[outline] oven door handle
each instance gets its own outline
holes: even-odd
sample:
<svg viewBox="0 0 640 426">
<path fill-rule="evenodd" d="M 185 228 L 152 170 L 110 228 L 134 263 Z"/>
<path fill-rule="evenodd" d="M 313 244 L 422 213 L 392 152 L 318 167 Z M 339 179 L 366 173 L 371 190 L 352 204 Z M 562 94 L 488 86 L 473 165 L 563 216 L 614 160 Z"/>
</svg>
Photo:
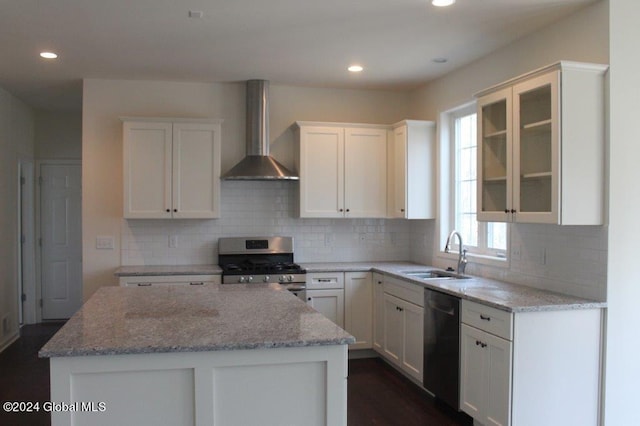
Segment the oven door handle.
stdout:
<svg viewBox="0 0 640 426">
<path fill-rule="evenodd" d="M 289 291 L 302 291 L 306 290 L 306 286 L 304 285 L 290 284 L 286 284 L 282 286 Z"/>
</svg>

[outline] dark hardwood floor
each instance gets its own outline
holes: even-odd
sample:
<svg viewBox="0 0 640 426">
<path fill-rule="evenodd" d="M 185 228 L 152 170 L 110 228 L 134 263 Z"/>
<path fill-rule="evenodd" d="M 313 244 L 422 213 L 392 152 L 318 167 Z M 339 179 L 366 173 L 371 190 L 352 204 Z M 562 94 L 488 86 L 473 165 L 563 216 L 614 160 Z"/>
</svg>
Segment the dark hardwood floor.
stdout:
<svg viewBox="0 0 640 426">
<path fill-rule="evenodd" d="M 35 402 L 42 404 L 50 399 L 49 360 L 38 358 L 37 354 L 39 350 L 57 331 L 64 324 L 57 322 L 23 326 L 21 330 L 21 337 L 4 351 L 0 355 L 0 402 L 10 401 Z M 4 409 L 0 409 L 0 425 L 23 426 L 37 426 L 50 424 L 50 414 L 41 409 L 39 412 L 27 413 L 7 413 Z"/>
<path fill-rule="evenodd" d="M 391 426 L 435 426 L 472 425 L 474 421 L 470 417 L 463 413 L 458 412 L 431 397 L 416 385 L 401 375 L 379 358 L 349 360 L 348 393 L 348 426 L 378 425 Z"/>
<path fill-rule="evenodd" d="M 472 425 L 471 419 L 466 415 L 459 413 L 431 398 L 417 386 L 402 376 L 379 358 L 349 360 L 348 399 L 348 426 L 382 425 L 387 426 L 427 426 Z M 36 356 L 38 351 L 62 325 L 61 323 L 46 323 L 42 324 L 24 326 L 21 331 L 21 337 L 0 355 L 0 402 L 11 401 L 37 401 L 41 403 L 50 400 L 49 379 L 49 359 L 40 359 Z M 0 410 L 0 425 L 21 426 L 37 426 L 50 424 L 50 415 L 46 412 L 14 414 Z"/>
</svg>

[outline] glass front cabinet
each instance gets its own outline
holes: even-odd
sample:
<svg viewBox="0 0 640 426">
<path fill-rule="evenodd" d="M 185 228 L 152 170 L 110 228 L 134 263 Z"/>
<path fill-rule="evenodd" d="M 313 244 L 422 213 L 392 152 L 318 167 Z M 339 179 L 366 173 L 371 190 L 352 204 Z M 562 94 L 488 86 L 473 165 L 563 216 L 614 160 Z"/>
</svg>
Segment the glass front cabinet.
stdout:
<svg viewBox="0 0 640 426">
<path fill-rule="evenodd" d="M 572 225 L 599 225 L 603 223 L 604 194 L 604 118 L 604 75 L 608 67 L 603 65 L 568 62 L 560 62 L 493 87 L 477 94 L 478 128 L 478 221 L 544 223 Z"/>
</svg>

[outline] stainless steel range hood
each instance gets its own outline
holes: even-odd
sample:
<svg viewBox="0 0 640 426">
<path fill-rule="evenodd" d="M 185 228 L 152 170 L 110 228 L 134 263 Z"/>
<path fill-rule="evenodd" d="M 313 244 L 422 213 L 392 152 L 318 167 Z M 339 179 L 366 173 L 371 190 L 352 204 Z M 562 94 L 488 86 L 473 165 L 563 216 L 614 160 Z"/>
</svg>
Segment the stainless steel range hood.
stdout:
<svg viewBox="0 0 640 426">
<path fill-rule="evenodd" d="M 269 155 L 269 82 L 265 80 L 249 80 L 246 84 L 246 132 L 247 156 L 222 176 L 222 180 L 299 180 L 297 176 Z"/>
</svg>

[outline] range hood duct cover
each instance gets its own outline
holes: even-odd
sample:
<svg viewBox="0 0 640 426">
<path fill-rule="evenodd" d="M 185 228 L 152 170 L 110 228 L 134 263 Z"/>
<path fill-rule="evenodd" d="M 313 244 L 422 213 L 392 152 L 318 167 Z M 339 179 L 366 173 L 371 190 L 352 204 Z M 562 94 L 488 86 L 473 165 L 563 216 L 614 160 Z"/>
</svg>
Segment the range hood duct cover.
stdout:
<svg viewBox="0 0 640 426">
<path fill-rule="evenodd" d="M 269 155 L 269 82 L 265 80 L 249 80 L 246 84 L 246 128 L 247 148 L 246 157 L 221 177 L 224 180 L 299 180 L 297 176 Z"/>
</svg>

